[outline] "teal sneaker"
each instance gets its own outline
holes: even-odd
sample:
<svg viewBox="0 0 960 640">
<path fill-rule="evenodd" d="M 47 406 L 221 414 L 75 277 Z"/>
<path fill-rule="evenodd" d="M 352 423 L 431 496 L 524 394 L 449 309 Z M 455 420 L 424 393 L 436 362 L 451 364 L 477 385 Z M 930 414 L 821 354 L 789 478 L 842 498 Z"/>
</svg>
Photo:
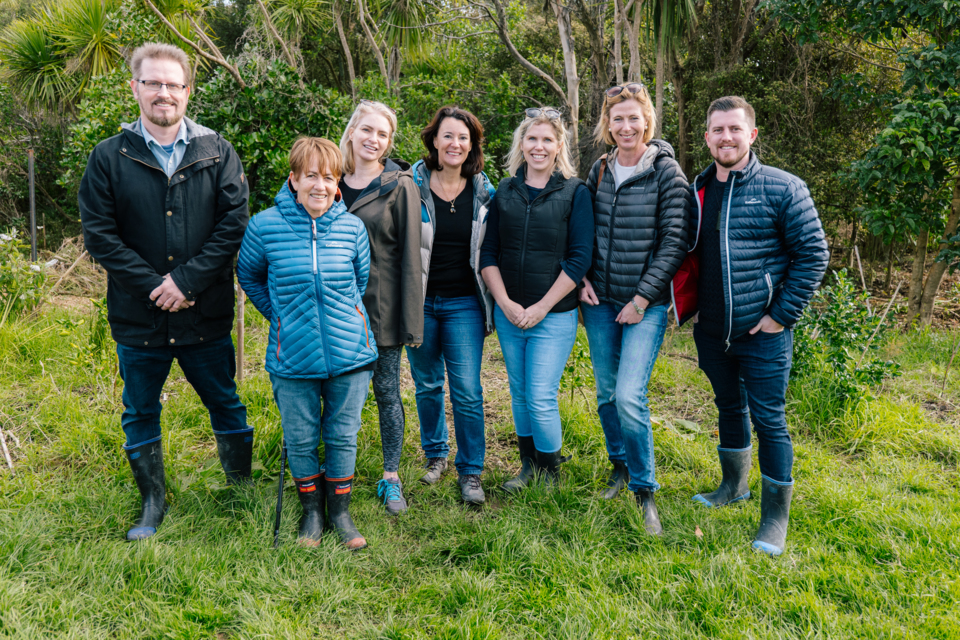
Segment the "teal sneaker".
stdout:
<svg viewBox="0 0 960 640">
<path fill-rule="evenodd" d="M 386 511 L 388 515 L 395 516 L 399 515 L 407 511 L 408 507 L 407 503 L 402 492 L 402 485 L 399 478 L 393 478 L 389 479 L 382 479 L 378 482 L 377 489 L 377 495 L 382 499 Z"/>
</svg>

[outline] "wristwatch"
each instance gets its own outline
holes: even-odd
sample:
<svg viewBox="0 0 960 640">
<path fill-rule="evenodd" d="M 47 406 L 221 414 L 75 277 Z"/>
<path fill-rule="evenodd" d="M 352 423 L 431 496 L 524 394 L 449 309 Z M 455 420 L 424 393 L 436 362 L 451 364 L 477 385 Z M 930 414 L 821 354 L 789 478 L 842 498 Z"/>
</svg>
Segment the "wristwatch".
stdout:
<svg viewBox="0 0 960 640">
<path fill-rule="evenodd" d="M 642 317 L 645 313 L 645 309 L 639 307 L 635 300 L 631 299 L 631 303 L 637 314 Z"/>
</svg>

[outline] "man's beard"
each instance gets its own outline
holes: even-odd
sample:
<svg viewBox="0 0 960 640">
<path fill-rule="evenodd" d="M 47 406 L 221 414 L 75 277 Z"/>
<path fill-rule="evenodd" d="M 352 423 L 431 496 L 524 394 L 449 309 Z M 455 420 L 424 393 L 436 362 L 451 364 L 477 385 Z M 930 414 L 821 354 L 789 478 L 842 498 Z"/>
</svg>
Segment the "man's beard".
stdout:
<svg viewBox="0 0 960 640">
<path fill-rule="evenodd" d="M 748 147 L 747 150 L 742 154 L 736 157 L 734 160 L 726 162 L 722 161 L 718 156 L 714 156 L 715 161 L 721 166 L 728 169 L 734 167 L 739 163 L 749 154 L 750 150 Z"/>
<path fill-rule="evenodd" d="M 178 105 L 174 105 L 175 109 L 175 113 L 169 116 L 158 116 L 154 114 L 152 109 L 144 114 L 151 123 L 160 127 L 168 127 L 176 125 L 182 120 L 184 113 L 179 111 Z"/>
</svg>

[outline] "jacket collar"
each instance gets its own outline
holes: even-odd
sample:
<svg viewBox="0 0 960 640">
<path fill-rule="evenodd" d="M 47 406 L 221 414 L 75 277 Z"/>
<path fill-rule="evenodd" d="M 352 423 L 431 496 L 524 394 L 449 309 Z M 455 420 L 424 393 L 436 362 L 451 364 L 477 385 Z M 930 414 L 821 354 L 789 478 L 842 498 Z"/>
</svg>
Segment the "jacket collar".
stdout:
<svg viewBox="0 0 960 640">
<path fill-rule="evenodd" d="M 673 148 L 668 142 L 658 139 L 652 139 L 647 144 L 647 148 L 631 175 L 620 185 L 622 186 L 635 177 L 643 175 L 653 169 L 656 160 L 662 157 L 674 158 L 675 154 Z M 616 147 L 608 156 L 608 166 L 612 171 L 613 165 L 617 159 L 620 150 Z"/>
<path fill-rule="evenodd" d="M 287 179 L 274 199 L 275 204 L 283 217 L 298 235 L 310 235 L 313 220 L 302 205 L 297 200 L 296 194 Z M 337 199 L 324 214 L 317 219 L 317 231 L 323 231 L 337 218 L 347 211 L 342 199 Z"/>
<path fill-rule="evenodd" d="M 735 184 L 741 184 L 750 180 L 760 171 L 762 165 L 754 152 L 751 149 L 748 164 L 743 169 L 729 173 L 735 178 Z M 697 188 L 701 188 L 707 181 L 715 176 L 717 170 L 715 161 L 704 169 L 698 176 L 696 180 Z"/>
<path fill-rule="evenodd" d="M 200 125 L 185 117 L 187 148 L 179 167 L 185 167 L 205 159 L 218 158 L 220 153 L 216 132 Z M 123 140 L 121 147 L 121 153 L 162 172 L 155 157 L 148 147 L 141 128 L 142 124 L 139 118 L 135 122 L 121 124 L 121 133 Z"/>
<path fill-rule="evenodd" d="M 523 163 L 518 169 L 511 183 L 511 187 L 517 191 L 525 200 L 529 200 L 527 188 L 520 188 L 525 186 L 525 175 L 526 163 Z M 565 179 L 560 171 L 555 171 L 550 178 L 538 197 L 545 195 L 561 188 Z"/>
<path fill-rule="evenodd" d="M 432 200 L 430 188 L 430 179 L 432 174 L 422 159 L 416 162 L 412 167 L 411 172 L 415 182 L 419 188 L 421 193 L 421 198 L 432 210 Z M 474 199 L 479 205 L 484 205 L 489 203 L 491 195 L 492 185 L 487 175 L 481 171 L 472 177 L 474 192 Z"/>
</svg>

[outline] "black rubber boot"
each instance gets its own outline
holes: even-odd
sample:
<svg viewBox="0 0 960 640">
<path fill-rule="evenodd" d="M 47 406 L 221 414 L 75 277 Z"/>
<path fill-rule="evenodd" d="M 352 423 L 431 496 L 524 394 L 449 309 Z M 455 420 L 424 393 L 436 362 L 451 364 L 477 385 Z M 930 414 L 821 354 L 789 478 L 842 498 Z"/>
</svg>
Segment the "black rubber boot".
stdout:
<svg viewBox="0 0 960 640">
<path fill-rule="evenodd" d="M 351 499 L 353 478 L 345 480 L 332 481 L 328 479 L 325 483 L 326 488 L 327 513 L 329 526 L 338 533 L 342 542 L 348 549 L 354 551 L 367 547 L 366 540 L 361 536 L 349 513 L 349 508 Z"/>
<path fill-rule="evenodd" d="M 551 453 L 547 453 L 536 450 L 537 461 L 536 468 L 538 474 L 542 479 L 546 487 L 551 488 L 559 483 L 559 465 L 570 460 L 570 456 L 562 456 L 559 450 Z"/>
<path fill-rule="evenodd" d="M 157 440 L 126 451 L 128 459 L 133 475 L 141 496 L 141 513 L 133 527 L 127 532 L 126 537 L 129 541 L 146 539 L 156 534 L 157 529 L 163 520 L 167 505 L 165 497 L 165 483 L 162 448 L 162 440 Z"/>
<path fill-rule="evenodd" d="M 608 501 L 617 497 L 622 489 L 626 488 L 629 483 L 629 473 L 626 463 L 622 461 L 612 461 L 613 469 L 607 484 L 608 489 L 604 493 L 602 497 Z"/>
<path fill-rule="evenodd" d="M 322 473 L 317 476 L 304 480 L 295 480 L 299 498 L 304 512 L 301 517 L 297 542 L 305 546 L 319 546 L 324 529 L 325 495 L 325 481 L 324 474 Z"/>
<path fill-rule="evenodd" d="M 518 448 L 520 453 L 521 465 L 521 469 L 517 476 L 507 481 L 502 485 L 502 489 L 508 493 L 516 493 L 522 490 L 532 482 L 536 474 L 537 462 L 537 452 L 535 446 L 533 436 L 518 436 Z"/>
<path fill-rule="evenodd" d="M 708 507 L 718 507 L 749 499 L 751 495 L 749 487 L 748 477 L 752 462 L 752 447 L 741 449 L 722 449 L 718 447 L 718 453 L 722 474 L 722 480 L 718 488 L 714 492 L 695 495 L 692 499 Z"/>
<path fill-rule="evenodd" d="M 793 490 L 793 483 L 781 483 L 772 480 L 766 476 L 762 476 L 761 513 L 761 520 L 759 528 L 752 544 L 753 548 L 773 556 L 779 556 L 784 551 L 789 517 L 789 513 Z"/>
<path fill-rule="evenodd" d="M 250 479 L 251 475 L 253 440 L 253 428 L 241 431 L 221 432 L 214 432 L 220 460 L 226 476 L 228 485 L 233 485 Z"/>
<path fill-rule="evenodd" d="M 647 533 L 653 535 L 662 535 L 663 531 L 654 497 L 654 491 L 648 490 L 640 490 L 635 493 L 637 503 L 643 514 L 644 526 Z"/>
</svg>

